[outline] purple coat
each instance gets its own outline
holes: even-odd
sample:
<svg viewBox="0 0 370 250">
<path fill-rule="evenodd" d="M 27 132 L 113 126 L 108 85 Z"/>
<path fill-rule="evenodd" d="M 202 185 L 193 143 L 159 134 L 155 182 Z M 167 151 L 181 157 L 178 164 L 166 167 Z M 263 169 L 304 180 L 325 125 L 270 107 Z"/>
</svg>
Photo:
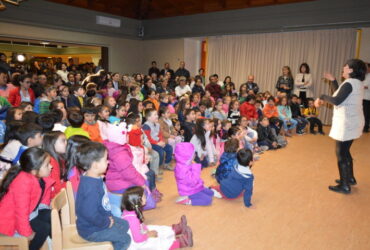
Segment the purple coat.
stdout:
<svg viewBox="0 0 370 250">
<path fill-rule="evenodd" d="M 133 161 L 133 156 L 130 149 L 129 145 L 122 145 L 112 142 L 105 141 L 104 144 L 108 150 L 108 156 L 109 164 L 108 169 L 106 175 L 106 183 L 108 190 L 112 191 L 116 191 L 128 188 L 132 186 L 142 186 L 145 184 L 145 180 L 141 174 L 137 171 L 132 163 Z"/>
<path fill-rule="evenodd" d="M 187 142 L 177 143 L 175 150 L 176 167 L 174 171 L 178 189 L 179 194 L 182 196 L 187 196 L 192 195 L 199 192 L 204 189 L 204 185 L 203 181 L 200 176 L 201 176 L 201 164 L 192 163 L 194 155 L 195 150 L 193 144 Z"/>
</svg>

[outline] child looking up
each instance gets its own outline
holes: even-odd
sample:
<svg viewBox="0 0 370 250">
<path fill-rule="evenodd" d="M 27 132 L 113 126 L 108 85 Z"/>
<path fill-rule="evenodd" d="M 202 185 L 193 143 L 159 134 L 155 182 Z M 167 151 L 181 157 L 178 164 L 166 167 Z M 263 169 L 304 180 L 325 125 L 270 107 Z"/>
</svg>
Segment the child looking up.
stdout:
<svg viewBox="0 0 370 250">
<path fill-rule="evenodd" d="M 85 89 L 80 85 L 74 85 L 71 89 L 71 90 L 73 94 L 72 94 L 68 96 L 67 105 L 68 108 L 73 107 L 77 107 L 81 109 L 82 108 L 84 103 Z"/>
<path fill-rule="evenodd" d="M 106 187 L 103 181 L 104 175 L 107 169 L 107 151 L 103 144 L 95 142 L 88 142 L 83 144 L 78 148 L 77 153 L 78 162 L 77 164 L 79 168 L 87 172 L 81 178 L 76 197 L 76 211 L 77 219 L 76 224 L 79 235 L 86 240 L 96 242 L 108 241 L 112 242 L 114 249 L 126 249 L 129 247 L 131 240 L 127 232 L 129 228 L 127 222 L 120 218 L 112 216 L 111 209 Z"/>
<path fill-rule="evenodd" d="M 123 194 L 122 205 L 123 213 L 122 218 L 126 220 L 129 224 L 129 230 L 132 240 L 130 247 L 133 249 L 141 250 L 147 249 L 160 250 L 175 249 L 185 247 L 192 247 L 193 245 L 192 230 L 187 225 L 187 221 L 185 216 L 181 216 L 181 222 L 172 227 L 164 226 L 145 225 L 142 210 L 146 203 L 146 196 L 142 187 L 137 186 L 127 189 L 124 195 Z"/>
</svg>

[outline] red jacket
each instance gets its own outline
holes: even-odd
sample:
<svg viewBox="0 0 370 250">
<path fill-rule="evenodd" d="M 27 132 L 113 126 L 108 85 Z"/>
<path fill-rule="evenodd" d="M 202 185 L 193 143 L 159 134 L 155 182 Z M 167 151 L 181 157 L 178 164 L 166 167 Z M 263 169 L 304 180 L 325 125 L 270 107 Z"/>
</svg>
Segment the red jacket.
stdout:
<svg viewBox="0 0 370 250">
<path fill-rule="evenodd" d="M 10 102 L 12 106 L 17 107 L 20 105 L 21 101 L 20 88 L 18 87 L 13 89 L 9 92 L 9 94 L 8 101 Z M 28 91 L 31 101 L 31 103 L 34 103 L 35 99 L 35 96 L 33 90 L 30 88 L 29 87 Z"/>
<path fill-rule="evenodd" d="M 29 222 L 29 216 L 35 209 L 39 202 L 42 191 L 38 179 L 32 174 L 21 171 L 10 185 L 8 191 L 0 202 L 0 234 L 12 236 L 17 232 L 21 235 L 27 237 L 31 235 L 33 231 Z M 52 183 L 49 179 L 45 179 L 45 190 L 41 200 L 42 204 L 50 205 L 50 195 Z"/>
<path fill-rule="evenodd" d="M 61 189 L 66 187 L 66 182 L 63 181 L 60 173 L 61 173 L 59 164 L 57 160 L 55 158 L 51 157 L 50 164 L 52 165 L 52 169 L 50 175 L 44 179 L 50 179 L 54 184 L 52 185 L 51 194 L 51 199 L 52 199 L 59 193 Z M 62 165 L 63 171 L 65 167 L 64 165 L 64 161 L 62 161 L 63 167 Z"/>
<path fill-rule="evenodd" d="M 253 118 L 257 119 L 258 118 L 258 114 L 254 105 L 249 103 L 250 102 L 244 102 L 240 107 L 240 112 L 241 116 L 247 117 L 248 121 L 249 120 Z"/>
</svg>

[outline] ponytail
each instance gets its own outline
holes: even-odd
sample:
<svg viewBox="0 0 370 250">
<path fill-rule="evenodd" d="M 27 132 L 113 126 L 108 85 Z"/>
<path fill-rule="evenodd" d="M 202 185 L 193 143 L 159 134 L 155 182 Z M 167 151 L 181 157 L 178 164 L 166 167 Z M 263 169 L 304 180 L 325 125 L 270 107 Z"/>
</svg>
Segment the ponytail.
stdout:
<svg viewBox="0 0 370 250">
<path fill-rule="evenodd" d="M 142 204 L 142 198 L 144 194 L 144 188 L 140 186 L 135 186 L 127 189 L 123 195 L 122 200 L 121 209 L 124 210 L 131 211 L 135 211 L 137 217 L 140 221 L 142 224 L 144 221 L 144 217 L 142 212 L 142 208 L 145 204 Z"/>
<path fill-rule="evenodd" d="M 1 184 L 0 189 L 0 202 L 2 199 L 6 194 L 12 181 L 16 178 L 22 169 L 17 165 L 13 165 L 8 171 L 6 175 Z"/>
</svg>

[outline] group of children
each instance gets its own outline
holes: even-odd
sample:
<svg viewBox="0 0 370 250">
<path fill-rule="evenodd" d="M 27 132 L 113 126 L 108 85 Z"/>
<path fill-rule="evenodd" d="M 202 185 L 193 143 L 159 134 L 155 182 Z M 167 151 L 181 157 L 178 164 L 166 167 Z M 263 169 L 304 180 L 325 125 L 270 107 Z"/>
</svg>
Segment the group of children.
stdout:
<svg viewBox="0 0 370 250">
<path fill-rule="evenodd" d="M 154 84 L 147 75 L 142 90 L 139 82 L 121 86 L 118 94 L 111 90 L 113 82 L 107 81 L 104 88 L 98 88 L 96 83 L 68 86 L 64 84 L 46 88 L 45 93 L 33 102 L 21 100 L 20 105 L 12 107 L 5 97 L 0 97 L 6 107 L 5 121 L 0 123 L 4 131 L 0 136 L 3 143 L 0 159 L 0 234 L 27 237 L 30 241 L 30 249 L 39 249 L 51 234 L 50 217 L 50 201 L 65 187 L 67 181 L 71 181 L 76 201 L 77 229 L 81 237 L 89 241 L 111 241 L 115 249 L 173 249 L 193 246 L 192 232 L 185 217 L 171 227 L 144 225 L 143 210 L 156 208 L 156 204 L 161 201 L 163 194 L 156 188 L 156 182 L 162 179 L 164 170 L 174 171 L 179 197 L 175 203 L 196 206 L 212 205 L 213 197 L 233 199 L 243 195 L 245 206 L 250 207 L 254 177 L 251 171 L 252 164 L 264 151 L 284 147 L 287 143 L 285 137 L 303 133 L 310 122 L 310 132 L 314 133 L 314 126 L 318 126 L 318 132 L 323 134 L 322 126 L 312 100 L 308 101 L 308 107 L 303 110 L 297 96 L 288 97 L 281 92 L 276 99 L 268 93 L 239 96 L 231 91 L 220 99 L 214 99 L 202 84 L 201 78 L 197 78 L 191 89 L 186 83 L 186 79 L 182 78 L 179 91 Z M 207 187 L 201 177 L 202 168 L 217 167 L 213 173 L 219 185 Z M 25 75 L 22 79 L 26 81 L 29 76 Z"/>
</svg>

